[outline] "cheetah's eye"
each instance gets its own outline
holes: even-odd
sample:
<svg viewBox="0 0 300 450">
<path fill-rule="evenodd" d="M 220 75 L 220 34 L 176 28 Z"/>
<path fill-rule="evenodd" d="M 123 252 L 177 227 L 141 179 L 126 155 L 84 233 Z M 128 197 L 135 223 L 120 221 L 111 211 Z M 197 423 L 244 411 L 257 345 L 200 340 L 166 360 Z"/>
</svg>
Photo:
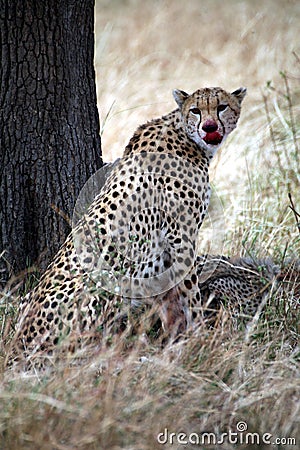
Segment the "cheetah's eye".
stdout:
<svg viewBox="0 0 300 450">
<path fill-rule="evenodd" d="M 201 115 L 201 113 L 200 109 L 195 107 L 196 108 L 191 108 L 190 111 L 191 112 L 196 115 Z"/>
<path fill-rule="evenodd" d="M 221 112 L 225 110 L 228 106 L 227 104 L 220 104 L 219 106 L 218 104 L 217 111 L 220 112 Z"/>
</svg>

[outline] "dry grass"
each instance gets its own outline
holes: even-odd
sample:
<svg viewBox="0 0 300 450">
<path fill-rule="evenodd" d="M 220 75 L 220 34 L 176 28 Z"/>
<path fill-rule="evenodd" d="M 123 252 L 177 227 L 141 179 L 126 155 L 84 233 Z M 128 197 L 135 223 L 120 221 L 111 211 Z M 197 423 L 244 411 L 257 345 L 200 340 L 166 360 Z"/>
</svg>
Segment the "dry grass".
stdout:
<svg viewBox="0 0 300 450">
<path fill-rule="evenodd" d="M 43 373 L 22 374 L 5 372 L 1 393 L 1 434 L 5 449 L 124 449 L 137 450 L 163 448 L 157 441 L 158 434 L 166 428 L 171 432 L 199 433 L 204 432 L 214 432 L 219 436 L 230 429 L 235 431 L 237 422 L 246 421 L 250 433 L 269 433 L 276 437 L 296 437 L 299 424 L 299 381 L 296 364 L 297 353 L 287 324 L 269 324 L 265 322 L 255 329 L 255 333 L 232 332 L 229 321 L 222 325 L 210 331 L 200 327 L 197 333 L 162 349 L 136 341 L 133 350 L 125 350 L 120 341 L 89 356 L 88 347 L 85 351 L 86 362 L 82 362 L 82 355 L 77 354 L 69 359 L 68 364 L 53 361 L 53 369 Z M 223 448 L 234 448 L 227 443 Z M 168 445 L 164 448 L 180 448 Z M 240 444 L 239 448 L 251 448 Z"/>
<path fill-rule="evenodd" d="M 208 220 L 201 236 L 203 248 L 233 254 L 271 255 L 279 263 L 294 255 L 299 256 L 300 236 L 297 221 L 300 210 L 299 175 L 300 90 L 299 33 L 300 5 L 298 1 L 261 0 L 189 1 L 98 0 L 96 7 L 96 62 L 99 106 L 103 131 L 102 138 L 104 159 L 111 160 L 121 155 L 125 144 L 139 123 L 169 111 L 175 106 L 170 91 L 175 87 L 191 91 L 200 87 L 217 85 L 232 90 L 244 84 L 249 89 L 238 129 L 228 141 L 211 171 L 216 193 Z M 0 399 L 0 448 L 5 450 L 34 449 L 84 449 L 135 450 L 212 448 L 206 445 L 158 444 L 156 435 L 163 431 L 192 433 L 235 431 L 238 421 L 247 421 L 249 432 L 272 433 L 271 443 L 281 437 L 298 438 L 297 445 L 258 445 L 225 443 L 214 448 L 299 448 L 300 391 L 299 350 L 299 310 L 291 306 L 291 293 L 282 291 L 269 297 L 265 316 L 256 318 L 247 329 L 235 329 L 226 313 L 213 331 L 202 327 L 179 342 L 162 346 L 152 340 L 136 338 L 132 341 L 116 339 L 108 346 L 97 350 L 87 347 L 84 352 L 72 355 L 68 361 L 53 360 L 51 369 L 41 372 L 20 373 L 12 369 L 1 370 Z M 12 292 L 0 301 L 0 327 L 2 337 L 9 337 L 8 322 L 12 314 L 11 304 Z"/>
</svg>

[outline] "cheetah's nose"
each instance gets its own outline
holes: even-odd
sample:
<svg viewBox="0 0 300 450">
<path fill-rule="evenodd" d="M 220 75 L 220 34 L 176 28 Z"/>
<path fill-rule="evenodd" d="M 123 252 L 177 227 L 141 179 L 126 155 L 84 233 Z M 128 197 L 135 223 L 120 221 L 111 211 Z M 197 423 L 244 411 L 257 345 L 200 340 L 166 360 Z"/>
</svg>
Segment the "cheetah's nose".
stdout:
<svg viewBox="0 0 300 450">
<path fill-rule="evenodd" d="M 202 127 L 203 131 L 206 131 L 204 132 L 209 133 L 217 131 L 218 127 L 217 123 L 213 120 L 211 119 L 209 119 L 205 121 Z"/>
</svg>

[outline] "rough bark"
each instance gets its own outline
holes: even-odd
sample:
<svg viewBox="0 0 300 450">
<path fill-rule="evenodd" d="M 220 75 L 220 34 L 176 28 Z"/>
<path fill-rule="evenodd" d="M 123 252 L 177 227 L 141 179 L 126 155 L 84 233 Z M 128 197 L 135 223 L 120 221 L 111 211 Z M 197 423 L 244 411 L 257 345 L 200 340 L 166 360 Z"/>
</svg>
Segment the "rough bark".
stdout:
<svg viewBox="0 0 300 450">
<path fill-rule="evenodd" d="M 35 263 L 44 269 L 63 241 L 71 228 L 66 218 L 71 218 L 74 205 L 81 188 L 90 176 L 102 166 L 98 113 L 97 109 L 94 64 L 94 0 L 0 0 L 0 185 L 0 253 L 8 263 L 9 268 L 17 272 Z"/>
</svg>

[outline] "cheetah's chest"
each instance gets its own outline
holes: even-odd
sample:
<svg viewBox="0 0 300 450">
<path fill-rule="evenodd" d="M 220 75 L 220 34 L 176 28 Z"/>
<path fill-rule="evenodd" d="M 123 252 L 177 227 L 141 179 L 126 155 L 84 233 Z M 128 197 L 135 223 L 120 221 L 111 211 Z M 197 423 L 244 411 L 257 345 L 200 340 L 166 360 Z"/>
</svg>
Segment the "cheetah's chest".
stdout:
<svg viewBox="0 0 300 450">
<path fill-rule="evenodd" d="M 152 297 L 170 289 L 182 280 L 190 270 L 195 260 L 197 251 L 196 246 L 198 233 L 208 206 L 210 192 L 207 175 L 189 162 L 175 156 L 156 153 L 141 153 L 127 157 L 121 161 L 115 175 L 109 181 L 107 187 L 95 201 L 87 215 L 88 219 L 83 218 L 80 225 L 74 234 L 74 242 L 80 263 L 93 279 L 98 286 L 111 292 L 126 297 Z M 105 224 L 99 212 L 105 204 L 106 216 Z"/>
</svg>

